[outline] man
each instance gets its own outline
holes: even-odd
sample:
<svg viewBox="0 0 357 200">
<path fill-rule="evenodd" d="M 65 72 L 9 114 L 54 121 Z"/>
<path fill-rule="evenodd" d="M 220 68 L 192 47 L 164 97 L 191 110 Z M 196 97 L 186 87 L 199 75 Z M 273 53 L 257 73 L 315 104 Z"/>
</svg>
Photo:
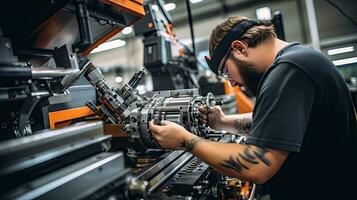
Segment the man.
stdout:
<svg viewBox="0 0 357 200">
<path fill-rule="evenodd" d="M 347 199 L 356 198 L 354 194 L 357 168 L 356 164 L 357 154 L 357 133 L 355 113 L 348 89 L 343 79 L 333 64 L 326 58 L 318 52 L 310 48 L 304 47 L 296 43 L 288 43 L 278 39 L 275 34 L 272 25 L 266 22 L 255 21 L 244 17 L 230 17 L 218 25 L 212 32 L 209 42 L 210 58 L 206 59 L 213 72 L 229 80 L 233 86 L 243 86 L 252 94 L 257 96 L 253 114 L 226 116 L 218 106 L 209 111 L 202 109 L 202 121 L 207 122 L 212 128 L 220 130 L 224 129 L 232 132 L 243 131 L 242 127 L 249 127 L 248 120 L 252 118 L 252 124 L 245 144 L 226 144 L 205 140 L 190 133 L 177 124 L 162 120 L 161 125 L 155 125 L 150 121 L 150 128 L 153 135 L 163 148 L 170 149 L 186 149 L 218 171 L 226 175 L 251 181 L 259 184 L 266 183 L 272 200 L 307 199 Z"/>
</svg>

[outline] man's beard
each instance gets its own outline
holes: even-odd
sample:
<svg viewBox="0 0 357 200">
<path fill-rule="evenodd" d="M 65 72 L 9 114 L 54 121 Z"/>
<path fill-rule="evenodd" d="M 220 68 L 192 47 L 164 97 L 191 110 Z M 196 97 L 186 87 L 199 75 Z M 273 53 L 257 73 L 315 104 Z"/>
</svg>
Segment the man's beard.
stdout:
<svg viewBox="0 0 357 200">
<path fill-rule="evenodd" d="M 246 63 L 248 62 L 241 61 L 234 57 L 232 57 L 232 59 L 234 63 L 237 67 L 240 74 L 243 80 L 243 83 L 244 87 L 249 95 L 254 96 L 256 96 L 257 95 L 259 83 L 264 73 L 258 72 L 258 71 L 254 69 L 254 65 L 250 64 Z"/>
</svg>

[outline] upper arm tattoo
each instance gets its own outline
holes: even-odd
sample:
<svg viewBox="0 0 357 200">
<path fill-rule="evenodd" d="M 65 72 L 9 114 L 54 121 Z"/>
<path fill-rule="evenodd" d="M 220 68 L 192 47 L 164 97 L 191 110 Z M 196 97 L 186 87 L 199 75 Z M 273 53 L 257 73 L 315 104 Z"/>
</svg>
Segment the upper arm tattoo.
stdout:
<svg viewBox="0 0 357 200">
<path fill-rule="evenodd" d="M 249 118 L 241 118 L 243 119 L 239 119 L 235 120 L 235 128 L 238 132 L 239 133 L 244 134 L 248 134 L 252 126 L 252 120 Z"/>
<path fill-rule="evenodd" d="M 230 155 L 229 159 L 226 160 L 221 163 L 220 162 L 221 166 L 231 169 L 237 172 L 238 173 L 242 173 L 244 169 L 245 170 L 249 170 L 249 167 L 243 163 L 241 162 L 244 161 L 255 165 L 260 163 L 261 162 L 267 166 L 271 166 L 271 161 L 266 157 L 266 153 L 269 151 L 266 149 L 250 145 L 245 145 L 243 152 L 238 154 L 238 156 Z"/>
</svg>

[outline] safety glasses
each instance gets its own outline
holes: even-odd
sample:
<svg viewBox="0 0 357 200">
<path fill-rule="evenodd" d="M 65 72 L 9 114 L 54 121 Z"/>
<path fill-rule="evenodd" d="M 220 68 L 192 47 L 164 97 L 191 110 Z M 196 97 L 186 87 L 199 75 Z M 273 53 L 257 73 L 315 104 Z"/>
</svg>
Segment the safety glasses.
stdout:
<svg viewBox="0 0 357 200">
<path fill-rule="evenodd" d="M 224 79 L 228 80 L 229 78 L 228 72 L 228 68 L 226 67 L 226 63 L 229 57 L 231 50 L 231 48 L 229 48 L 229 49 L 225 55 L 224 56 L 220 63 L 220 65 L 218 67 L 218 76 Z"/>
</svg>

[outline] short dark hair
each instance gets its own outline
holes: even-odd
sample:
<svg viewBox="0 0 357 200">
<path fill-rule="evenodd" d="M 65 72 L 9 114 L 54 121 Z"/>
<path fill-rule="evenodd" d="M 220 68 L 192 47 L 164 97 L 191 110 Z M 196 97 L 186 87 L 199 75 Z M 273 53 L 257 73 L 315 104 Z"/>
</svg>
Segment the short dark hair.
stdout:
<svg viewBox="0 0 357 200">
<path fill-rule="evenodd" d="M 238 40 L 245 40 L 248 44 L 249 47 L 255 47 L 261 43 L 265 41 L 270 40 L 277 37 L 272 23 L 268 21 L 263 21 L 257 20 L 257 25 L 254 26 L 246 31 Z M 240 16 L 231 16 L 219 23 L 212 31 L 209 41 L 209 52 L 211 57 L 213 51 L 218 45 L 225 35 L 235 26 L 240 22 L 244 20 L 249 20 L 249 18 Z"/>
</svg>

